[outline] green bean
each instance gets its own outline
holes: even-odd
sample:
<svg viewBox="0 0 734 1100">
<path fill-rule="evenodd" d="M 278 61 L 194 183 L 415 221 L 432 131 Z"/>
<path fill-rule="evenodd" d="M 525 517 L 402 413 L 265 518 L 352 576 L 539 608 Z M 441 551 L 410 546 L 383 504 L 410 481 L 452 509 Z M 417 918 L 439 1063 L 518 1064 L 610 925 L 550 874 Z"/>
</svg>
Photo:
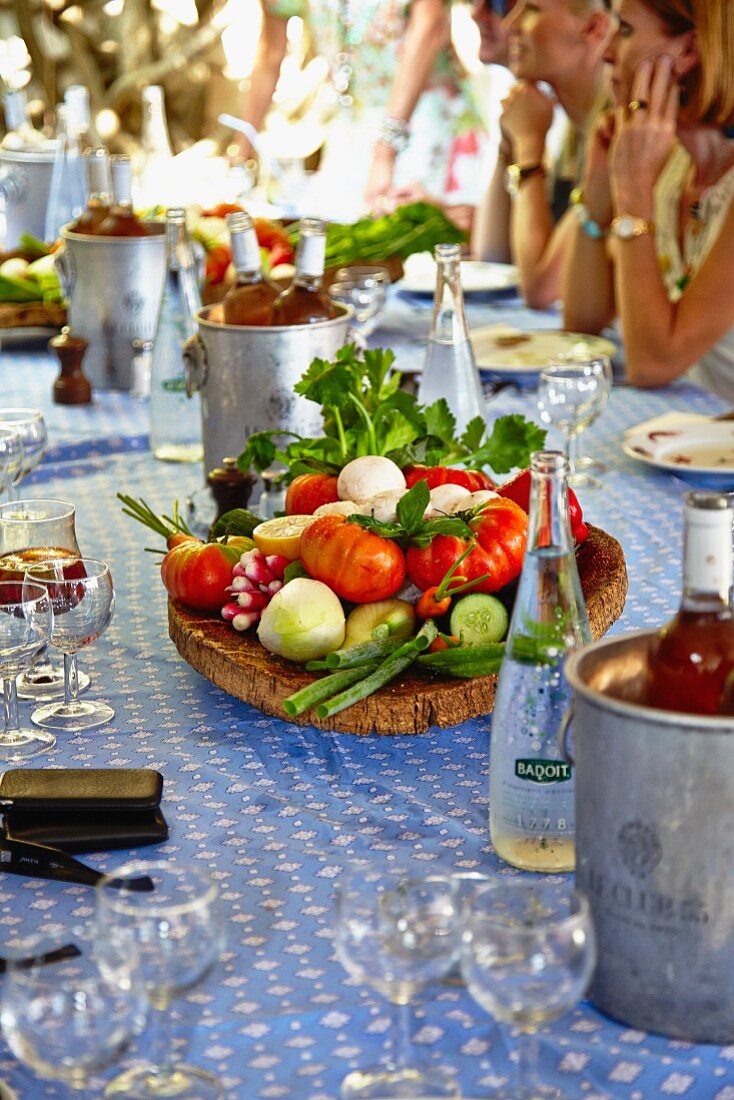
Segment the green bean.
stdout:
<svg viewBox="0 0 734 1100">
<path fill-rule="evenodd" d="M 283 709 L 288 716 L 294 717 L 317 704 L 322 700 L 330 698 L 333 694 L 346 688 L 365 675 L 367 671 L 377 667 L 376 662 L 371 665 L 337 671 L 317 680 L 288 697 L 283 702 Z"/>
<path fill-rule="evenodd" d="M 321 718 L 329 717 L 352 705 L 381 688 L 411 664 L 420 652 L 426 648 L 437 635 L 438 631 L 433 620 L 427 620 L 415 637 L 404 643 L 366 676 L 354 683 L 345 690 L 321 703 L 316 708 L 316 715 Z"/>
</svg>

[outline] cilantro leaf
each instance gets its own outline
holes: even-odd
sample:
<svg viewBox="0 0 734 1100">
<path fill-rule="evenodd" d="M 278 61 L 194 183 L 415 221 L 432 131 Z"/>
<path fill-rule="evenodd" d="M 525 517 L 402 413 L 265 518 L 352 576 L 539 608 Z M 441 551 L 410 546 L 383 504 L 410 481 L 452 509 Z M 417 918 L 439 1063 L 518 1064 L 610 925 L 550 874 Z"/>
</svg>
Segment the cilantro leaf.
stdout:
<svg viewBox="0 0 734 1100">
<path fill-rule="evenodd" d="M 465 461 L 468 466 L 474 467 L 489 466 L 497 474 L 506 473 L 516 467 L 524 467 L 529 465 L 530 455 L 543 447 L 547 432 L 517 413 L 498 418 L 494 423 L 492 433 L 479 448 L 466 456 Z"/>
</svg>

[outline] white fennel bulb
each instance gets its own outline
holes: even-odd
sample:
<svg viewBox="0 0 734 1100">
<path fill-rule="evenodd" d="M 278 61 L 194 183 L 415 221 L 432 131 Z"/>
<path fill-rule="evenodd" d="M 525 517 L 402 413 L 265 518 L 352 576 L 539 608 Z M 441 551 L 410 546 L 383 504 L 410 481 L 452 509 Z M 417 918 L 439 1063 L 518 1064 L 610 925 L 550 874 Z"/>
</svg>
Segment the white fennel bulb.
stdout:
<svg viewBox="0 0 734 1100">
<path fill-rule="evenodd" d="M 325 583 L 308 578 L 295 578 L 276 593 L 262 612 L 257 632 L 261 644 L 269 651 L 292 661 L 301 663 L 320 658 L 341 646 L 345 635 L 345 615 L 338 597 Z"/>
</svg>

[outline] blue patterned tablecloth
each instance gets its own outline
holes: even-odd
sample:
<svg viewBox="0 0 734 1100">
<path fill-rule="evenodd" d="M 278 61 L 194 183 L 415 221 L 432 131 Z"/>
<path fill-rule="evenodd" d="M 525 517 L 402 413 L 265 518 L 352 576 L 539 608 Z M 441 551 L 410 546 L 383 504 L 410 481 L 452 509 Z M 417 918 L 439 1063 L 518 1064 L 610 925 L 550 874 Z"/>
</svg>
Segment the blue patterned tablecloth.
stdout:
<svg viewBox="0 0 734 1100">
<path fill-rule="evenodd" d="M 96 696 L 109 700 L 117 712 L 110 726 L 60 738 L 54 751 L 36 764 L 159 768 L 165 779 L 163 808 L 172 830 L 167 844 L 134 854 L 204 864 L 217 876 L 228 915 L 228 946 L 219 970 L 174 1007 L 181 1041 L 194 1061 L 222 1075 L 230 1100 L 337 1100 L 340 1079 L 352 1068 L 375 1062 L 385 1046 L 388 1012 L 381 998 L 349 980 L 332 953 L 332 885 L 349 861 L 411 859 L 418 870 L 499 870 L 489 842 L 487 816 L 488 718 L 417 737 L 353 737 L 277 721 L 226 695 L 184 664 L 167 637 L 165 596 L 153 556 L 142 551 L 153 539 L 120 513 L 116 490 L 143 497 L 161 511 L 203 483 L 201 468 L 156 463 L 146 447 L 146 406 L 123 395 L 98 395 L 92 408 L 63 408 L 49 404 L 56 364 L 43 352 L 5 352 L 0 362 L 0 402 L 40 405 L 48 415 L 51 447 L 47 459 L 25 486 L 26 496 L 61 496 L 76 503 L 79 541 L 85 553 L 111 561 L 117 595 L 116 615 L 106 634 L 80 657 Z M 713 414 L 721 409 L 719 400 L 683 383 L 660 392 L 615 389 L 607 410 L 583 438 L 584 449 L 609 464 L 603 490 L 582 496 L 586 517 L 620 539 L 628 561 L 630 586 L 626 610 L 615 631 L 659 624 L 674 611 L 678 598 L 683 482 L 649 470 L 623 455 L 620 439 L 625 428 L 671 409 Z M 672 1041 L 615 1024 L 585 1003 L 541 1032 L 542 1073 L 570 1098 L 643 1100 L 675 1096 L 698 1100 L 734 1100 L 734 1046 L 726 1049 Z M 459 985 L 429 987 L 418 999 L 413 1039 L 424 1055 L 454 1067 L 465 1097 L 481 1097 L 511 1073 L 511 1043 Z M 53 920 L 75 928 L 90 917 L 94 901 L 91 889 L 0 874 L 0 940 Z M 399 345 L 400 355 L 419 355 L 429 312 L 417 303 L 395 301 L 373 343 Z M 0 1073 L 24 1099 L 65 1095 L 61 1087 L 40 1083 L 1 1046 Z M 513 300 L 471 310 L 478 323 L 511 317 L 513 323 L 542 327 L 558 323 L 552 314 L 530 315 Z M 505 389 L 491 401 L 491 412 L 535 414 L 534 395 Z M 128 853 L 102 853 L 84 858 L 102 870 L 117 866 Z"/>
</svg>

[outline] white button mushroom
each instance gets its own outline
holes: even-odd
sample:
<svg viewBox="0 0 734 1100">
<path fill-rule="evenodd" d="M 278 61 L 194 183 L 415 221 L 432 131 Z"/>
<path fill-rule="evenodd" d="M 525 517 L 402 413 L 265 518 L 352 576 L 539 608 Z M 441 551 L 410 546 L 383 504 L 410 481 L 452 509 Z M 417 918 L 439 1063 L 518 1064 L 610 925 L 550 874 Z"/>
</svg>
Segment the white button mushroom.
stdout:
<svg viewBox="0 0 734 1100">
<path fill-rule="evenodd" d="M 447 514 L 454 511 L 454 507 L 457 502 L 466 498 L 467 494 L 466 488 L 456 484 L 450 483 L 446 483 L 430 490 L 430 505 L 431 515 L 442 514 Z"/>
<path fill-rule="evenodd" d="M 458 500 L 450 510 L 452 512 L 456 512 L 467 511 L 485 505 L 490 501 L 499 497 L 499 494 L 490 490 L 480 490 L 464 496 L 462 499 Z"/>
<path fill-rule="evenodd" d="M 364 513 L 371 516 L 378 521 L 384 523 L 397 522 L 397 502 L 405 495 L 406 489 L 392 489 L 377 494 L 369 500 L 364 502 L 361 506 Z"/>
<path fill-rule="evenodd" d="M 317 507 L 314 512 L 314 516 L 320 516 L 333 514 L 346 516 L 363 513 L 365 510 L 364 506 L 351 500 L 326 503 Z"/>
<path fill-rule="evenodd" d="M 402 471 L 394 462 L 383 456 L 367 455 L 354 459 L 345 465 L 338 476 L 337 492 L 340 499 L 361 502 L 369 500 L 378 494 L 392 490 L 406 491 L 406 483 Z"/>
</svg>

